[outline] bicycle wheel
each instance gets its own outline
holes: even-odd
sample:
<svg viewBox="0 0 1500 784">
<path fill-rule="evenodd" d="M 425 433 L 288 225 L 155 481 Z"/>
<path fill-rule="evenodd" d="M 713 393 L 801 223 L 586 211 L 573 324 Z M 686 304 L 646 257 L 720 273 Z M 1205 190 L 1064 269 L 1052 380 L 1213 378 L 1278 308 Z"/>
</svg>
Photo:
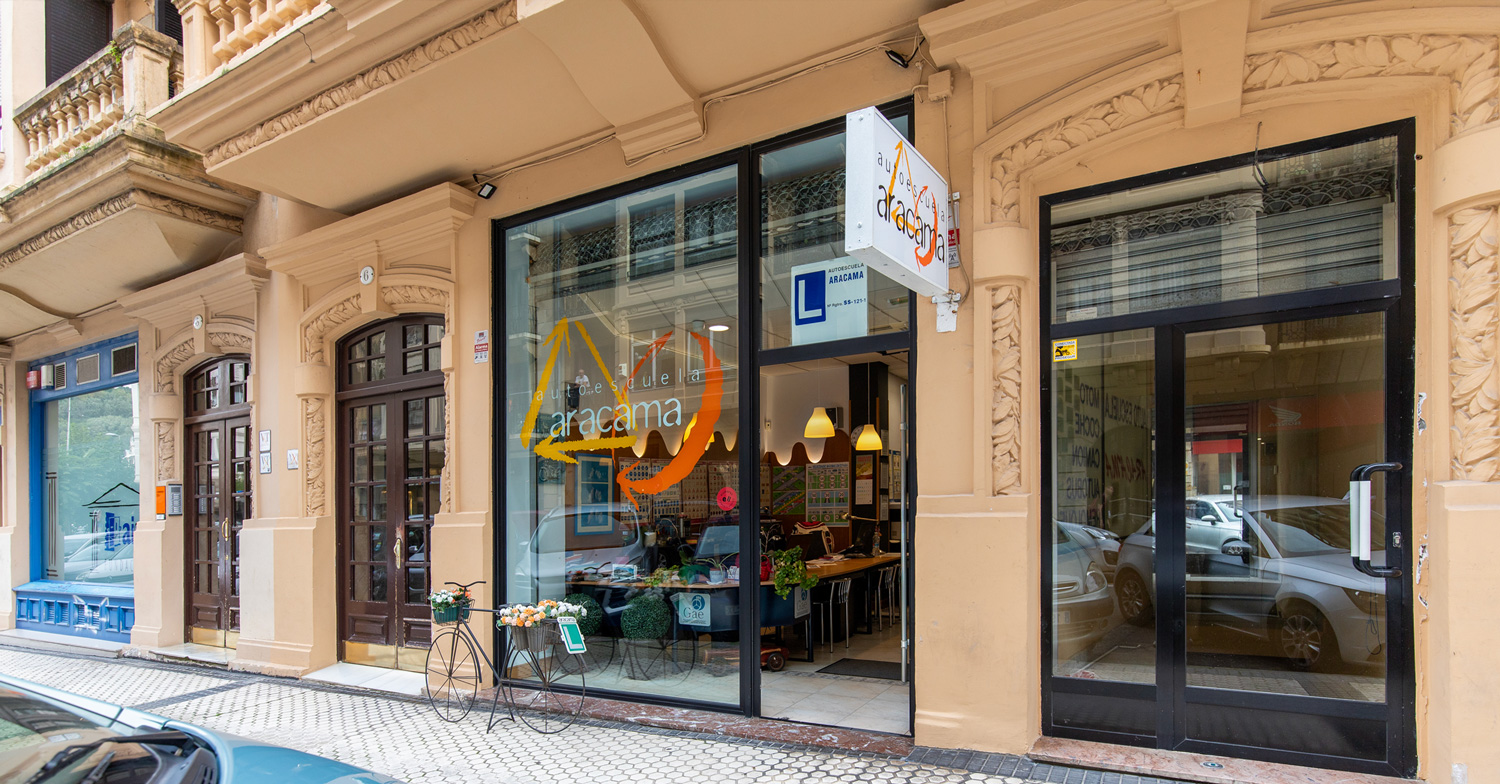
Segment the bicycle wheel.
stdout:
<svg viewBox="0 0 1500 784">
<path fill-rule="evenodd" d="M 566 651 L 559 642 L 534 652 L 512 649 L 506 673 L 512 676 L 504 684 L 505 695 L 519 719 L 535 731 L 545 734 L 557 733 L 572 725 L 582 711 L 586 686 L 585 675 L 581 660 Z"/>
<path fill-rule="evenodd" d="M 480 682 L 479 658 L 473 646 L 466 637 L 450 629 L 442 631 L 433 642 L 426 659 L 426 693 L 429 703 L 440 718 L 450 722 L 460 721 L 470 712 L 477 698 Z"/>
</svg>

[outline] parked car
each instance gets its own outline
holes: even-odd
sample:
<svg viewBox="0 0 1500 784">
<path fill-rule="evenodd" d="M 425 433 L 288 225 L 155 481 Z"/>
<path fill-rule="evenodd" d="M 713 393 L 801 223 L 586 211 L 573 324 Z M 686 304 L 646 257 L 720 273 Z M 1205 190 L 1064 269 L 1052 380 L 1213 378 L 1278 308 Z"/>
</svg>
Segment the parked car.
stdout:
<svg viewBox="0 0 1500 784">
<path fill-rule="evenodd" d="M 1104 568 L 1103 556 L 1092 537 L 1071 524 L 1057 523 L 1054 527 L 1053 607 L 1054 617 L 1054 650 L 1060 659 L 1068 658 L 1102 638 L 1108 630 L 1114 610 L 1114 602 Z"/>
<path fill-rule="evenodd" d="M 218 732 L 133 709 L 0 675 L 0 781 L 34 784 L 79 784 L 83 781 L 122 784 L 400 784 L 399 780 L 326 758 Z"/>
<path fill-rule="evenodd" d="M 1058 522 L 1064 529 L 1075 535 L 1075 539 L 1084 543 L 1084 545 L 1096 558 L 1108 579 L 1112 583 L 1116 574 L 1121 540 L 1120 536 L 1112 532 L 1095 526 L 1080 523 Z"/>
<path fill-rule="evenodd" d="M 1270 644 L 1274 653 L 1302 669 L 1331 669 L 1342 663 L 1361 664 L 1384 661 L 1383 634 L 1385 619 L 1385 581 L 1355 571 L 1349 557 L 1348 500 L 1307 496 L 1276 495 L 1245 498 L 1235 522 L 1187 526 L 1187 606 L 1190 628 L 1224 628 L 1244 632 Z M 1155 519 L 1123 541 L 1115 589 L 1122 616 L 1130 623 L 1143 626 L 1153 622 L 1156 593 L 1154 580 Z"/>
</svg>

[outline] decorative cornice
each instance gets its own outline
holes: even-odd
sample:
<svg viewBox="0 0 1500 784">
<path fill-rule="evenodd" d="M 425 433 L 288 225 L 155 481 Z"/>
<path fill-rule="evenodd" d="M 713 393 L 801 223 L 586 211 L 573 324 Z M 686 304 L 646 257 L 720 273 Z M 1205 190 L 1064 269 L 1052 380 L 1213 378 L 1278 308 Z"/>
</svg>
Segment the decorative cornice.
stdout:
<svg viewBox="0 0 1500 784">
<path fill-rule="evenodd" d="M 514 0 L 510 0 L 458 26 L 437 35 L 401 54 L 378 64 L 235 137 L 207 149 L 204 158 L 205 166 L 212 168 L 312 122 L 322 116 L 412 75 L 443 59 L 471 47 L 516 23 Z"/>
<path fill-rule="evenodd" d="M 1451 466 L 1453 478 L 1485 482 L 1500 478 L 1500 379 L 1497 335 L 1500 331 L 1500 311 L 1497 307 L 1497 296 L 1500 292 L 1500 252 L 1497 248 L 1497 236 L 1500 232 L 1500 205 L 1492 204 L 1458 211 L 1449 218 L 1450 287 L 1451 401 L 1453 418 L 1451 430 Z"/>
<path fill-rule="evenodd" d="M 0 253 L 0 269 L 4 269 L 27 257 L 132 207 L 137 207 L 163 213 L 202 225 L 238 234 L 242 232 L 243 218 L 205 208 L 145 190 L 132 189 L 83 211 Z"/>
<path fill-rule="evenodd" d="M 1015 224 L 1020 222 L 1021 172 L 1115 131 L 1184 106 L 1183 78 L 1179 75 L 1164 79 L 1158 79 L 1080 111 L 1001 151 L 991 162 L 990 218 L 994 222 Z"/>
<path fill-rule="evenodd" d="M 1021 336 L 1020 287 L 1016 285 L 989 286 L 991 307 L 992 407 L 991 447 L 992 453 L 992 492 L 996 495 L 1014 494 L 1023 491 L 1021 471 L 1022 461 L 1021 420 L 1022 358 Z"/>
<path fill-rule="evenodd" d="M 1491 122 L 1496 116 L 1500 69 L 1496 38 L 1448 35 L 1391 36 L 1374 35 L 1252 55 L 1246 59 L 1244 85 L 1245 92 L 1323 81 L 1383 76 L 1438 75 L 1451 77 L 1452 93 L 1452 132 L 1456 134 Z"/>
</svg>

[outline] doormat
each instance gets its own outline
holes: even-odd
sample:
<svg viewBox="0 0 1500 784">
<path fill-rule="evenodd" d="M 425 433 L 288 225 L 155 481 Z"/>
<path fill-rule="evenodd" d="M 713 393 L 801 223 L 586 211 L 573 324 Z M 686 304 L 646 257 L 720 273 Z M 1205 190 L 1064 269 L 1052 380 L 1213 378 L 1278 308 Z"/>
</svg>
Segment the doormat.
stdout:
<svg viewBox="0 0 1500 784">
<path fill-rule="evenodd" d="M 817 671 L 821 674 L 825 674 L 886 679 L 891 680 L 899 680 L 901 676 L 901 666 L 899 662 L 892 662 L 847 658 L 843 658 Z"/>
</svg>

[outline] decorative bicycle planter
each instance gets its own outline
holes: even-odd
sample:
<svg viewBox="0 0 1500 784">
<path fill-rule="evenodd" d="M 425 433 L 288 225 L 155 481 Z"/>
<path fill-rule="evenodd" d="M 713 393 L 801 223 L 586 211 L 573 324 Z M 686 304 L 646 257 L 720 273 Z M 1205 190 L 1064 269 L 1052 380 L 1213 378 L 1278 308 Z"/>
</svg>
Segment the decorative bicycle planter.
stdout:
<svg viewBox="0 0 1500 784">
<path fill-rule="evenodd" d="M 468 606 L 460 607 L 455 606 L 453 607 L 432 608 L 433 623 L 441 625 L 457 623 L 461 618 L 464 622 L 469 620 L 470 610 Z"/>
</svg>

